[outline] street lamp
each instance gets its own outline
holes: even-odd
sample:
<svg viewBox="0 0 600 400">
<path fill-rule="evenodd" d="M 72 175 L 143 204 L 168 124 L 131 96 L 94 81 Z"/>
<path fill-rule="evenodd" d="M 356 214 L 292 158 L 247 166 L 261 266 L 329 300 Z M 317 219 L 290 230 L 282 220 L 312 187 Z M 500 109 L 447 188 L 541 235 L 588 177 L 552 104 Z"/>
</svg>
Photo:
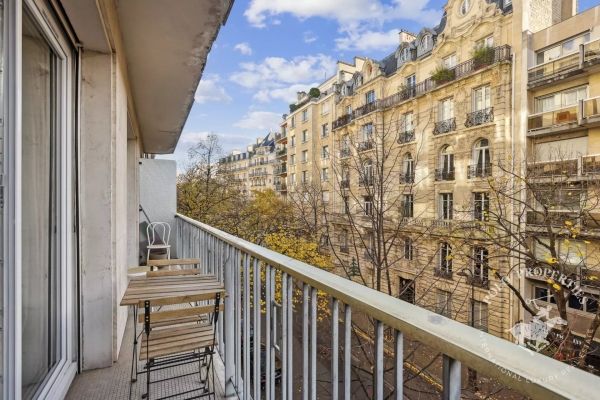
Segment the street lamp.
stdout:
<svg viewBox="0 0 600 400">
<path fill-rule="evenodd" d="M 457 274 L 458 276 L 465 277 L 467 281 L 470 285 L 471 292 L 470 303 L 471 305 L 469 326 L 474 327 L 475 314 L 474 307 L 475 303 L 474 296 L 474 276 L 473 271 L 467 268 L 462 268 Z M 470 368 L 468 368 L 468 384 L 476 391 L 478 391 L 477 382 L 477 371 Z"/>
</svg>

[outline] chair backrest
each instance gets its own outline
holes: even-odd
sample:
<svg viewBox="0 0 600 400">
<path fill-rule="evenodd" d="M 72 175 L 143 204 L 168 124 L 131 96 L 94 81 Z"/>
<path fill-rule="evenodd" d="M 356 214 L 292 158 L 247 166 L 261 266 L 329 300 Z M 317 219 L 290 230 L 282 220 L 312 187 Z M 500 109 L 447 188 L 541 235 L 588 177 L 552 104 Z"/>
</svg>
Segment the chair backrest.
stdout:
<svg viewBox="0 0 600 400">
<path fill-rule="evenodd" d="M 170 238 L 170 233 L 171 229 L 169 224 L 165 222 L 151 222 L 147 227 L 147 236 L 149 245 L 162 244 L 169 244 Z"/>
</svg>

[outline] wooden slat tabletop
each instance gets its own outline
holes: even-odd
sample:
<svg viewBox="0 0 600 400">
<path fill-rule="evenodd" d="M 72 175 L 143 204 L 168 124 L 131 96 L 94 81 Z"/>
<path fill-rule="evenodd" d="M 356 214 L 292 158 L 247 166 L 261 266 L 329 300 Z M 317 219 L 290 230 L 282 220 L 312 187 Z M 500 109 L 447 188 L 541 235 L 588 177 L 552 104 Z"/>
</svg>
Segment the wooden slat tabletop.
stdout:
<svg viewBox="0 0 600 400">
<path fill-rule="evenodd" d="M 224 293 L 224 286 L 214 275 L 184 275 L 182 276 L 140 277 L 136 277 L 131 279 L 120 303 L 122 306 L 135 305 L 148 300 L 154 305 L 163 305 L 206 300 L 214 298 L 219 293 Z"/>
</svg>

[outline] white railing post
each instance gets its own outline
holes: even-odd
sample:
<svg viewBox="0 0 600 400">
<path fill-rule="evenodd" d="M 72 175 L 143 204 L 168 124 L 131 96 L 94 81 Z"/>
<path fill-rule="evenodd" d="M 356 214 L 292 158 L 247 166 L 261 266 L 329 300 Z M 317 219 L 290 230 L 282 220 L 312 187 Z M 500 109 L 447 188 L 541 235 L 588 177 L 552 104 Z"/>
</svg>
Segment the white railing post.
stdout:
<svg viewBox="0 0 600 400">
<path fill-rule="evenodd" d="M 224 279 L 226 295 L 224 302 L 225 347 L 224 349 L 225 357 L 224 361 L 225 371 L 225 395 L 228 397 L 236 395 L 236 389 L 234 385 L 235 362 L 234 327 L 234 303 L 235 299 L 234 286 L 234 264 L 232 254 L 232 246 L 226 245 L 225 250 L 226 257 L 225 264 Z"/>
</svg>

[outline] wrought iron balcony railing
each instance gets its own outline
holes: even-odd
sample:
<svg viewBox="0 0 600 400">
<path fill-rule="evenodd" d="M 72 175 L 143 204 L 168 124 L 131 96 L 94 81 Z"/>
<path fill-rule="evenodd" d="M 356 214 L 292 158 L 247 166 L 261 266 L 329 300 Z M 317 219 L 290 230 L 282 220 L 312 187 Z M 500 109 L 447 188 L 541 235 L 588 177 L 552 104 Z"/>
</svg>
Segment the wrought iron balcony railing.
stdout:
<svg viewBox="0 0 600 400">
<path fill-rule="evenodd" d="M 468 275 L 466 279 L 468 284 L 471 285 L 482 288 L 487 289 L 489 289 L 489 280 L 487 276 L 472 275 Z"/>
<path fill-rule="evenodd" d="M 373 149 L 375 144 L 374 141 L 375 140 L 367 140 L 365 141 L 359 142 L 357 145 L 357 151 L 361 152 L 364 151 L 372 150 Z"/>
<path fill-rule="evenodd" d="M 350 183 L 348 179 L 342 179 L 344 180 L 340 180 L 340 188 L 343 189 L 348 189 L 350 187 Z"/>
<path fill-rule="evenodd" d="M 435 180 L 438 181 L 451 181 L 455 179 L 455 174 L 453 168 L 452 170 L 448 169 L 436 169 L 435 172 Z"/>
<path fill-rule="evenodd" d="M 477 178 L 477 177 L 481 178 L 488 177 L 492 175 L 492 165 L 490 164 L 476 164 L 474 165 L 469 165 L 468 170 L 468 179 Z"/>
<path fill-rule="evenodd" d="M 372 186 L 374 182 L 374 177 L 372 176 L 366 176 L 359 178 L 359 186 L 362 187 Z"/>
<path fill-rule="evenodd" d="M 404 339 L 421 343 L 442 356 L 440 375 L 445 399 L 460 399 L 463 386 L 462 373 L 464 367 L 476 369 L 483 376 L 529 398 L 560 399 L 596 399 L 600 378 L 572 367 L 565 373 L 566 364 L 538 353 L 524 352 L 521 346 L 375 290 L 361 284 L 270 250 L 181 215 L 176 215 L 176 251 L 180 258 L 200 258 L 203 273 L 214 275 L 224 282 L 226 293 L 223 315 L 217 322 L 217 349 L 225 367 L 219 373 L 219 380 L 225 383 L 224 394 L 227 398 L 239 397 L 291 399 L 298 396 L 298 388 L 309 398 L 321 397 L 318 371 L 316 363 L 320 340 L 331 342 L 329 359 L 331 378 L 325 396 L 352 398 L 352 346 L 352 327 L 367 317 L 373 320 L 372 343 L 376 345 L 372 354 L 374 398 L 384 398 L 384 389 L 389 383 L 395 398 L 402 398 L 404 386 Z M 299 335 L 294 321 L 299 321 L 304 333 Z M 262 338 L 260 346 L 253 344 L 255 338 Z M 386 329 L 391 333 L 391 338 L 384 340 Z M 327 323 L 328 329 L 318 329 L 321 323 Z M 347 245 L 340 245 L 340 250 L 349 251 Z M 323 297 L 327 303 L 327 308 L 321 307 Z M 395 379 L 383 380 L 390 373 Z M 252 364 L 252 359 L 265 361 Z M 355 310 L 360 310 L 359 318 L 355 316 Z M 340 335 L 340 325 L 346 334 Z"/>
<path fill-rule="evenodd" d="M 465 127 L 471 127 L 488 123 L 493 122 L 494 118 L 493 107 L 489 107 L 484 109 L 475 111 L 467 114 L 465 123 Z"/>
<path fill-rule="evenodd" d="M 436 277 L 440 277 L 446 279 L 453 279 L 453 276 L 452 269 L 450 269 L 437 267 L 435 268 L 434 269 L 434 276 Z"/>
<path fill-rule="evenodd" d="M 350 148 L 342 148 L 339 153 L 340 154 L 340 158 L 345 158 L 350 157 L 352 153 Z"/>
<path fill-rule="evenodd" d="M 412 129 L 411 130 L 407 130 L 403 132 L 400 132 L 397 139 L 398 143 L 402 144 L 411 142 L 415 140 L 415 131 L 416 130 Z"/>
<path fill-rule="evenodd" d="M 443 134 L 451 132 L 456 130 L 456 120 L 454 117 L 448 119 L 436 122 L 435 123 L 433 133 L 435 135 Z"/>
<path fill-rule="evenodd" d="M 415 179 L 415 175 L 414 172 L 402 172 L 400 176 L 400 183 L 403 184 L 410 184 L 414 183 Z"/>
</svg>

